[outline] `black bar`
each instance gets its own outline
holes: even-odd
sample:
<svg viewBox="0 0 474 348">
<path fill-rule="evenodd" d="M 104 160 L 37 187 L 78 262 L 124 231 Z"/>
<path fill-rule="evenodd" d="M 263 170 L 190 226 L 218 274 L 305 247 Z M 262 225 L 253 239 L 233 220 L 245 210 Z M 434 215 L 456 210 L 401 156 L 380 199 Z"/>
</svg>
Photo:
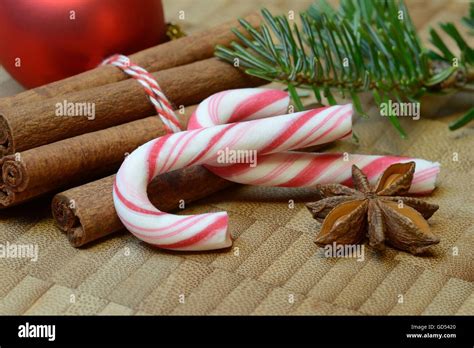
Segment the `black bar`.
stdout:
<svg viewBox="0 0 474 348">
<path fill-rule="evenodd" d="M 282 344 L 295 346 L 295 344 L 339 345 L 353 345 L 361 344 L 417 346 L 424 345 L 441 345 L 473 347 L 474 339 L 474 317 L 422 316 L 361 317 L 319 316 L 281 317 L 233 317 L 211 316 L 204 317 L 182 316 L 93 317 L 63 316 L 5 316 L 0 318 L 0 347 L 38 343 L 50 345 L 65 344 L 122 344 L 136 346 L 142 344 L 151 344 L 157 346 L 176 344 L 196 345 L 223 344 Z M 46 338 L 19 337 L 20 324 L 24 335 L 28 327 L 31 331 L 32 325 L 55 325 L 55 336 L 53 341 Z M 455 337 L 427 337 L 434 334 L 457 336 Z M 407 335 L 420 334 L 425 337 L 408 337 Z"/>
</svg>

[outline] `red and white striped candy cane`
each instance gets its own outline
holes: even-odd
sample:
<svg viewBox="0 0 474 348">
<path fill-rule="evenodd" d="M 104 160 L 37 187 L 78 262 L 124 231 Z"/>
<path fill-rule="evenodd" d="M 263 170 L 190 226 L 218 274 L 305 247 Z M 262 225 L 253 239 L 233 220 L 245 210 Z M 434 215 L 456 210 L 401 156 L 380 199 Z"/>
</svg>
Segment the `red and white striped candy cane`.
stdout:
<svg viewBox="0 0 474 348">
<path fill-rule="evenodd" d="M 188 130 L 214 126 L 224 124 L 245 121 L 286 114 L 288 110 L 290 99 L 287 92 L 275 89 L 257 88 L 242 88 L 218 92 L 207 98 L 200 103 L 188 122 Z"/>
<path fill-rule="evenodd" d="M 231 246 L 231 239 L 227 229 L 228 217 L 226 212 L 184 216 L 168 214 L 160 211 L 152 205 L 147 196 L 147 185 L 156 175 L 193 165 L 206 164 L 217 165 L 220 151 L 224 149 L 231 151 L 255 151 L 262 155 L 326 143 L 350 136 L 352 123 L 352 104 L 335 106 L 269 118 L 203 128 L 167 135 L 151 141 L 141 146 L 130 154 L 123 163 L 117 174 L 113 192 L 115 208 L 122 222 L 134 235 L 146 242 L 166 249 L 181 250 L 207 250 L 223 248 Z"/>
<path fill-rule="evenodd" d="M 333 153 L 310 153 L 289 151 L 267 155 L 257 157 L 258 166 L 254 167 L 242 163 L 229 166 L 205 166 L 215 174 L 230 181 L 244 184 L 253 185 L 287 187 L 309 187 L 318 184 L 340 183 L 352 187 L 351 169 L 353 164 L 361 168 L 368 177 L 370 183 L 374 185 L 386 168 L 395 163 L 415 161 L 416 165 L 414 177 L 409 192 L 413 194 L 428 194 L 434 189 L 439 168 L 439 163 L 427 161 L 423 159 L 395 156 L 386 156 Z"/>
<path fill-rule="evenodd" d="M 437 175 L 439 171 L 439 164 L 422 159 L 394 156 L 378 156 L 334 153 L 336 154 L 293 152 L 281 152 L 257 157 L 258 166 L 252 167 L 245 163 L 232 165 L 224 164 L 217 166 L 205 166 L 214 173 L 230 181 L 253 185 L 292 187 L 313 186 L 317 184 L 340 183 L 352 186 L 351 169 L 353 164 L 361 168 L 368 177 L 369 181 L 374 184 L 385 169 L 393 163 L 415 161 L 416 169 L 410 192 L 418 194 L 429 193 L 434 189 Z M 288 93 L 278 90 L 259 88 L 250 88 L 231 90 L 217 93 L 209 97 L 200 104 L 189 121 L 188 129 L 194 129 L 266 117 L 283 113 L 287 110 L 289 103 Z"/>
</svg>

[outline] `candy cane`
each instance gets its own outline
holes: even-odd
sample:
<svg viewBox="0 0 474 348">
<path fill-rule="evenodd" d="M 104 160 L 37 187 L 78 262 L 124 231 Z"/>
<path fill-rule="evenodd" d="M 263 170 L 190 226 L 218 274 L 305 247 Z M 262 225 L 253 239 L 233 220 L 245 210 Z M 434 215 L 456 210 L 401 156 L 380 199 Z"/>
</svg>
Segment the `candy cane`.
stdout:
<svg viewBox="0 0 474 348">
<path fill-rule="evenodd" d="M 289 187 L 309 187 L 319 184 L 340 183 L 352 187 L 351 169 L 353 164 L 361 168 L 368 177 L 370 183 L 375 184 L 384 170 L 394 163 L 415 161 L 416 169 L 409 192 L 415 194 L 428 194 L 434 189 L 437 176 L 439 172 L 439 163 L 415 158 L 392 156 L 361 155 L 355 154 L 326 153 L 283 152 L 257 157 L 257 167 L 251 167 L 247 164 L 242 163 L 224 167 L 216 166 L 205 166 L 215 174 L 230 181 L 251 185 Z"/>
<path fill-rule="evenodd" d="M 181 250 L 207 250 L 227 247 L 231 245 L 231 239 L 227 229 L 228 217 L 226 212 L 184 216 L 173 215 L 161 212 L 152 205 L 146 194 L 147 185 L 157 175 L 188 166 L 203 164 L 217 165 L 220 151 L 227 148 L 231 151 L 255 151 L 262 155 L 326 143 L 350 136 L 351 130 L 352 106 L 348 105 L 335 106 L 269 118 L 203 128 L 167 135 L 151 141 L 143 145 L 130 154 L 123 163 L 117 174 L 113 192 L 115 208 L 122 222 L 134 235 L 146 242 L 166 249 Z"/>
<path fill-rule="evenodd" d="M 258 166 L 252 167 L 245 163 L 232 165 L 216 166 L 205 165 L 213 173 L 230 181 L 253 185 L 292 187 L 313 186 L 317 184 L 340 183 L 352 186 L 351 169 L 353 164 L 361 168 L 368 177 L 369 181 L 374 184 L 385 169 L 394 163 L 416 161 L 416 169 L 410 193 L 422 194 L 431 192 L 434 188 L 437 175 L 439 171 L 439 163 L 435 163 L 421 159 L 395 156 L 377 156 L 349 154 L 326 154 L 295 152 L 287 152 L 261 156 L 256 159 Z M 283 113 L 287 110 L 289 103 L 288 94 L 282 91 L 262 88 L 250 88 L 231 90 L 217 93 L 209 97 L 200 104 L 190 119 L 187 129 L 194 129 L 213 126 L 227 123 L 261 118 Z"/>
</svg>

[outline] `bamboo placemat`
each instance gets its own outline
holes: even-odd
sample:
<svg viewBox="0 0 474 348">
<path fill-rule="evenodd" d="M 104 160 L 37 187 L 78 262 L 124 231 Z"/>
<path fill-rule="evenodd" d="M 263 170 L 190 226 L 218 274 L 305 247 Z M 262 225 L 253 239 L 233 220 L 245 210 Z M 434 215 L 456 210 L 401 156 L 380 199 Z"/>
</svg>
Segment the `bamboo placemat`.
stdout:
<svg viewBox="0 0 474 348">
<path fill-rule="evenodd" d="M 446 114 L 450 116 L 428 118 L 404 124 L 409 134 L 408 140 L 401 140 L 386 119 L 376 116 L 375 109 L 371 110 L 372 118 L 356 122 L 355 129 L 361 141 L 359 145 L 348 142 L 336 144 L 327 150 L 374 154 L 402 154 L 441 162 L 439 188 L 427 200 L 439 204 L 441 208 L 430 220 L 434 232 L 440 236 L 442 242 L 433 248 L 430 256 L 418 257 L 388 248 L 382 256 L 367 248 L 364 262 L 351 259 L 325 259 L 312 241 L 320 226 L 300 203 L 314 198 L 312 190 L 293 190 L 239 186 L 190 206 L 182 214 L 187 214 L 225 210 L 229 212 L 232 235 L 236 238 L 232 249 L 218 252 L 198 253 L 167 252 L 151 248 L 124 232 L 83 249 L 73 249 L 50 218 L 49 205 L 50 199 L 46 198 L 0 213 L 0 243 L 38 244 L 40 253 L 37 263 L 22 259 L 0 259 L 0 314 L 325 314 L 329 315 L 346 314 L 474 314 L 474 155 L 472 148 L 474 141 L 474 128 L 470 126 L 454 133 L 448 131 L 447 124 L 458 115 L 457 110 L 445 108 L 430 114 Z M 182 7 L 190 14 L 191 30 L 200 23 L 218 22 L 246 12 L 259 5 L 254 1 L 233 2 L 225 0 L 219 2 L 213 15 L 201 10 L 195 1 L 165 2 L 169 19 L 175 17 Z M 466 4 L 438 1 L 407 2 L 416 22 L 422 29 L 422 38 L 430 24 L 443 19 L 446 14 L 458 18 L 466 11 Z M 273 9 L 288 10 L 290 1 L 271 1 Z M 14 84 L 3 75 L 0 79 L 2 92 Z M 293 210 L 287 205 L 290 198 L 297 202 Z M 310 2 L 297 2 L 299 10 Z M 459 105 L 464 99 L 458 99 L 449 105 Z"/>
</svg>

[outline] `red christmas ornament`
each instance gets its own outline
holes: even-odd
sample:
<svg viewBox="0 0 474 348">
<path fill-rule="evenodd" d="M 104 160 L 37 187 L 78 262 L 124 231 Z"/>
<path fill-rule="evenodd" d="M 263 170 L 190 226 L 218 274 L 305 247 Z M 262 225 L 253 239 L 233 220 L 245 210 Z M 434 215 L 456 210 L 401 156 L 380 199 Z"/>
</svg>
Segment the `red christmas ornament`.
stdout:
<svg viewBox="0 0 474 348">
<path fill-rule="evenodd" d="M 105 58 L 116 53 L 127 55 L 166 41 L 166 31 L 161 0 L 2 0 L 0 4 L 0 64 L 18 81 L 24 86 L 30 88 L 67 77 L 95 67 Z"/>
</svg>

